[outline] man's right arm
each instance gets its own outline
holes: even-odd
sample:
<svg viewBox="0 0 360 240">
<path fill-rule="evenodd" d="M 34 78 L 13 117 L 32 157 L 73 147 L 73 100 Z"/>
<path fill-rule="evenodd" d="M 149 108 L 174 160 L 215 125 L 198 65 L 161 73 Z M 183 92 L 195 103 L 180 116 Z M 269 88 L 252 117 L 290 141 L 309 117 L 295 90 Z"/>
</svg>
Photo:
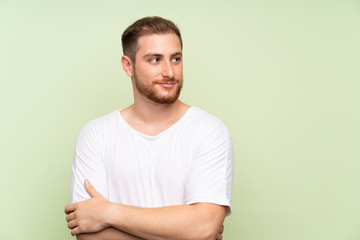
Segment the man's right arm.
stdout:
<svg viewBox="0 0 360 240">
<path fill-rule="evenodd" d="M 121 231 L 115 228 L 111 227 L 110 227 L 98 232 L 94 233 L 84 234 L 77 235 L 77 240 L 144 240 L 144 239 Z"/>
<path fill-rule="evenodd" d="M 145 239 L 135 236 L 119 230 L 119 229 L 113 227 L 109 227 L 99 232 L 94 233 L 82 234 L 77 235 L 77 240 L 145 240 Z M 224 225 L 222 225 L 217 235 L 216 240 L 222 240 L 223 236 L 222 236 L 224 229 Z"/>
</svg>

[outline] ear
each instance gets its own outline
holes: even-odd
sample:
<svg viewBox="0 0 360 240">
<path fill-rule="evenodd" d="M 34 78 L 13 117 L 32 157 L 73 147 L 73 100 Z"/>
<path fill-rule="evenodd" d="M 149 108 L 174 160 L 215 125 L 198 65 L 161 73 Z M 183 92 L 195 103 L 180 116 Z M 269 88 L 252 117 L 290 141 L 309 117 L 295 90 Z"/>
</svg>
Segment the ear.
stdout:
<svg viewBox="0 0 360 240">
<path fill-rule="evenodd" d="M 121 59 L 121 62 L 124 70 L 127 75 L 131 77 L 133 76 L 133 64 L 132 60 L 128 57 L 129 56 L 123 55 Z"/>
</svg>

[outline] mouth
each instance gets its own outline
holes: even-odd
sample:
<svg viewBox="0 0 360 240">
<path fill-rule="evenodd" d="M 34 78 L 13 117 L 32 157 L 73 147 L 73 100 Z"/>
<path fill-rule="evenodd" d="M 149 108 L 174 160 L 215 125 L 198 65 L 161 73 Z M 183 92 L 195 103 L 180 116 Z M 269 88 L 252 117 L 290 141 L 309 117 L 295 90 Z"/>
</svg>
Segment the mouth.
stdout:
<svg viewBox="0 0 360 240">
<path fill-rule="evenodd" d="M 158 82 L 160 83 L 156 83 L 165 88 L 173 88 L 171 87 L 175 86 L 176 82 Z"/>
<path fill-rule="evenodd" d="M 162 80 L 164 81 L 158 81 L 154 83 L 161 86 L 161 87 L 169 89 L 174 87 L 175 85 L 179 83 L 179 80 L 175 80 L 177 79 L 170 81 Z"/>
</svg>

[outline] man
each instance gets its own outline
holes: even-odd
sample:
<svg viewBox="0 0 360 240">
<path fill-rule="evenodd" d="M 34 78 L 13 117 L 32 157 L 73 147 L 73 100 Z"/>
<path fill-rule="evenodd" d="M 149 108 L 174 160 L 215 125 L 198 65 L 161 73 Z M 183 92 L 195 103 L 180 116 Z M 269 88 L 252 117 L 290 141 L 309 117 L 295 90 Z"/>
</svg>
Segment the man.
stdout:
<svg viewBox="0 0 360 240">
<path fill-rule="evenodd" d="M 71 233 L 81 239 L 222 239 L 224 217 L 230 212 L 233 164 L 233 158 L 231 138 L 227 129 L 220 120 L 197 108 L 188 106 L 178 99 L 183 84 L 182 69 L 182 42 L 179 30 L 171 21 L 158 17 L 147 17 L 137 21 L 126 29 L 122 36 L 122 42 L 124 54 L 121 60 L 126 74 L 131 77 L 135 102 L 124 110 L 114 112 L 90 122 L 82 129 L 76 146 L 72 172 L 70 195 L 72 203 L 65 207 L 66 217 Z"/>
</svg>

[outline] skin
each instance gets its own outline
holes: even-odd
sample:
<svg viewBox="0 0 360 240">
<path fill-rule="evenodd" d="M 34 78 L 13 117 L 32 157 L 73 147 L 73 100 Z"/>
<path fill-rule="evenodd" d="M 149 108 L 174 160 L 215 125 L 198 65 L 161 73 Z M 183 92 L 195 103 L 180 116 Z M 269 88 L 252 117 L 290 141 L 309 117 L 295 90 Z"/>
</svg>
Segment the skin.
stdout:
<svg viewBox="0 0 360 240">
<path fill-rule="evenodd" d="M 136 130 L 147 135 L 156 135 L 170 127 L 182 117 L 190 106 L 186 105 L 176 98 L 175 102 L 171 104 L 161 104 L 157 103 L 140 93 L 135 84 L 135 78 L 144 85 L 153 89 L 159 97 L 170 98 L 176 95 L 177 90 L 183 82 L 182 75 L 183 68 L 182 61 L 182 51 L 179 39 L 175 34 L 162 34 L 160 35 L 154 34 L 140 37 L 138 41 L 138 50 L 135 56 L 137 61 L 134 64 L 128 56 L 122 56 L 122 63 L 125 73 L 131 77 L 132 81 L 134 97 L 134 104 L 121 111 L 123 118 Z M 169 82 L 169 79 L 177 79 L 178 81 L 173 86 L 168 87 L 160 82 Z"/>
<path fill-rule="evenodd" d="M 186 205 L 156 208 L 143 208 L 111 203 L 95 190 L 89 182 L 85 181 L 85 187 L 91 198 L 85 201 L 69 204 L 65 207 L 66 219 L 72 235 L 76 235 L 78 239 L 117 239 L 128 240 L 151 239 L 158 240 L 181 239 L 218 240 L 222 239 L 223 228 L 222 224 L 226 215 L 227 207 L 209 203 L 197 203 L 190 205 Z M 185 114 L 189 107 L 177 98 L 183 82 L 182 73 L 182 51 L 179 39 L 174 33 L 145 35 L 138 39 L 138 47 L 135 64 L 126 56 L 122 56 L 122 65 L 127 75 L 131 77 L 134 95 L 134 103 L 120 112 L 124 119 L 136 130 L 144 134 L 154 136 L 162 132 L 174 124 Z"/>
<path fill-rule="evenodd" d="M 80 234 L 81 239 L 100 239 L 98 238 L 83 238 L 82 233 L 96 233 L 109 227 L 113 227 L 121 231 L 119 235 L 113 235 L 113 238 L 101 238 L 104 239 L 152 239 L 156 240 L 175 239 L 218 239 L 222 239 L 222 234 L 223 230 L 222 223 L 226 214 L 226 207 L 208 203 L 199 203 L 191 205 L 186 205 L 157 208 L 145 208 L 133 207 L 119 204 L 111 203 L 95 190 L 93 186 L 87 181 L 85 181 L 85 187 L 92 198 L 88 200 L 67 205 L 65 209 L 66 215 L 66 219 L 72 235 L 76 235 Z M 115 238 L 115 236 L 121 236 L 121 238 Z M 123 234 L 128 232 L 130 235 Z M 132 237 L 137 235 L 139 238 Z"/>
</svg>

